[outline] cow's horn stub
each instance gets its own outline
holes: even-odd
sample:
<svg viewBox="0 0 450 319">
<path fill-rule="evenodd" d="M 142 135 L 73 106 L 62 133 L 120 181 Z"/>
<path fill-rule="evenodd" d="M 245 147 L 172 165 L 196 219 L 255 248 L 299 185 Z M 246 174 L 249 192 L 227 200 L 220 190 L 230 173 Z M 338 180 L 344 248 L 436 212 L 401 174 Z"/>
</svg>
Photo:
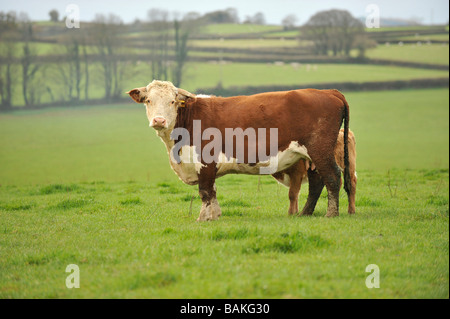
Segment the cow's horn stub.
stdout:
<svg viewBox="0 0 450 319">
<path fill-rule="evenodd" d="M 179 96 L 183 96 L 187 98 L 195 98 L 196 96 L 196 95 L 189 92 L 183 89 L 178 88 L 177 91 L 179 92 L 177 92 Z M 180 98 L 181 100 L 181 97 Z"/>
</svg>

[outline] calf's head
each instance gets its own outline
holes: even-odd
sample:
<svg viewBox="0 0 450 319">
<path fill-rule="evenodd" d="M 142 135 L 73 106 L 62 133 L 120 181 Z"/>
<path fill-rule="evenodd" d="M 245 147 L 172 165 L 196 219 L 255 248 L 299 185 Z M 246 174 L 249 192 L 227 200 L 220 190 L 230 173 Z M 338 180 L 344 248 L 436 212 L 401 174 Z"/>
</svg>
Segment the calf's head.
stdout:
<svg viewBox="0 0 450 319">
<path fill-rule="evenodd" d="M 171 82 L 155 80 L 145 87 L 137 88 L 131 90 L 127 92 L 135 102 L 145 104 L 146 108 L 146 112 L 149 122 L 149 126 L 159 131 L 168 130 L 166 129 L 172 130 L 174 128 L 176 121 L 178 107 L 184 107 L 188 101 L 195 99 L 195 95 L 184 90 L 175 87 Z"/>
</svg>

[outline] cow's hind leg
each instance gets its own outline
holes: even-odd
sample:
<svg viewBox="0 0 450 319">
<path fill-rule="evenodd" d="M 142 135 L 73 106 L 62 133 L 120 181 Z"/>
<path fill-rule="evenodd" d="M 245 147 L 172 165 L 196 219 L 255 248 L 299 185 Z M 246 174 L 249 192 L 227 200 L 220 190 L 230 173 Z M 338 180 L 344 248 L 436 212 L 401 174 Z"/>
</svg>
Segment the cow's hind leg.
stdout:
<svg viewBox="0 0 450 319">
<path fill-rule="evenodd" d="M 311 170 L 311 168 L 307 170 L 308 177 L 309 189 L 309 193 L 307 199 L 307 201 L 300 215 L 312 215 L 314 211 L 317 202 L 324 186 L 322 179 L 316 170 Z"/>
<path fill-rule="evenodd" d="M 217 220 L 221 215 L 221 210 L 218 202 L 216 197 L 215 176 L 215 165 L 209 165 L 200 169 L 199 180 L 199 194 L 202 201 L 202 204 L 199 217 L 198 217 L 197 221 L 204 221 Z"/>
<path fill-rule="evenodd" d="M 341 174 L 340 170 L 335 161 L 333 156 L 333 158 L 327 161 L 325 166 L 319 167 L 316 163 L 316 166 L 328 191 L 328 205 L 326 217 L 334 217 L 339 215 L 339 195 L 341 180 Z"/>
</svg>

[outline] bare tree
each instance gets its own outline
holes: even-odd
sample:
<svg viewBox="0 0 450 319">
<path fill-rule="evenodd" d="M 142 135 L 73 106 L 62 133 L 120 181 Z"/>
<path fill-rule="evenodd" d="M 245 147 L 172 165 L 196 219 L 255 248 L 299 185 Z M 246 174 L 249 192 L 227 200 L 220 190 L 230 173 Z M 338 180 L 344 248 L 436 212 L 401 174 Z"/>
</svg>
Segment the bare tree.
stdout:
<svg viewBox="0 0 450 319">
<path fill-rule="evenodd" d="M 96 16 L 92 30 L 92 36 L 91 40 L 100 58 L 105 94 L 105 99 L 108 100 L 119 97 L 121 94 L 122 77 L 124 70 L 124 64 L 121 63 L 119 59 L 120 42 L 119 35 L 119 29 L 122 23 L 121 19 L 117 16 L 112 14 L 107 17 L 100 15 Z"/>
<path fill-rule="evenodd" d="M 183 73 L 184 66 L 187 58 L 187 45 L 189 34 L 188 30 L 181 31 L 181 23 L 175 19 L 174 23 L 175 35 L 175 65 L 173 69 L 173 79 L 174 85 L 178 87 L 181 85 Z"/>
<path fill-rule="evenodd" d="M 34 105 L 39 102 L 39 99 L 43 92 L 39 87 L 42 87 L 42 83 L 38 83 L 38 77 L 37 79 L 38 72 L 41 68 L 41 65 L 36 61 L 37 54 L 35 48 L 31 46 L 30 42 L 33 36 L 32 27 L 32 23 L 26 14 L 23 13 L 19 14 L 20 26 L 23 36 L 22 55 L 20 59 L 20 63 L 22 70 L 22 93 L 25 105 L 28 106 Z"/>
<path fill-rule="evenodd" d="M 148 17 L 151 28 L 151 38 L 149 42 L 151 54 L 150 58 L 151 60 L 151 71 L 153 79 L 168 80 L 169 72 L 169 40 L 171 25 L 169 21 L 169 11 L 158 9 L 150 9 L 148 12 Z"/>
<path fill-rule="evenodd" d="M 13 12 L 6 13 L 0 12 L 0 99 L 0 110 L 6 110 L 12 108 L 12 100 L 15 82 L 14 79 L 17 78 L 16 70 L 17 70 L 15 62 L 19 46 L 16 41 L 20 38 L 16 21 L 16 14 Z"/>
<path fill-rule="evenodd" d="M 3 110 L 10 109 L 12 106 L 13 88 L 13 84 L 15 65 L 14 61 L 17 51 L 18 46 L 16 42 L 12 39 L 8 40 L 3 39 L 0 43 L 0 53 L 2 57 L 0 59 L 0 91 L 1 101 L 0 108 Z"/>
<path fill-rule="evenodd" d="M 56 73 L 55 77 L 56 81 L 62 88 L 57 91 L 62 92 L 62 100 L 79 101 L 81 97 L 82 63 L 81 50 L 81 38 L 78 33 L 74 33 L 70 30 L 71 34 L 65 37 L 63 44 L 60 51 L 61 55 L 65 56 L 65 62 L 57 62 L 53 64 Z"/>
<path fill-rule="evenodd" d="M 354 48 L 355 39 L 364 35 L 364 26 L 359 20 L 354 18 L 348 11 L 340 10 L 329 10 L 320 12 L 311 17 L 307 23 L 301 28 L 301 39 L 311 40 L 314 44 L 316 54 L 329 55 L 327 54 L 331 51 L 333 55 L 344 54 L 349 57 L 351 49 Z"/>
</svg>

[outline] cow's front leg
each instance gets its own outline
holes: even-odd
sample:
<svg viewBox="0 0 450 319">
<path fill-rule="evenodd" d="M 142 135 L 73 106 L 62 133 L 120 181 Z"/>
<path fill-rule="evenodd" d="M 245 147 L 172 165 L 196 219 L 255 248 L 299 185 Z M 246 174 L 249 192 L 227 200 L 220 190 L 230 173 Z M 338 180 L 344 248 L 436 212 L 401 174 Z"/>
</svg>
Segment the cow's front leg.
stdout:
<svg viewBox="0 0 450 319">
<path fill-rule="evenodd" d="M 216 168 L 215 163 L 204 166 L 200 171 L 199 176 L 199 194 L 202 201 L 202 204 L 199 217 L 198 217 L 197 221 L 202 221 L 217 220 L 221 215 L 221 210 L 218 202 L 216 196 L 215 178 L 216 174 Z"/>
</svg>

